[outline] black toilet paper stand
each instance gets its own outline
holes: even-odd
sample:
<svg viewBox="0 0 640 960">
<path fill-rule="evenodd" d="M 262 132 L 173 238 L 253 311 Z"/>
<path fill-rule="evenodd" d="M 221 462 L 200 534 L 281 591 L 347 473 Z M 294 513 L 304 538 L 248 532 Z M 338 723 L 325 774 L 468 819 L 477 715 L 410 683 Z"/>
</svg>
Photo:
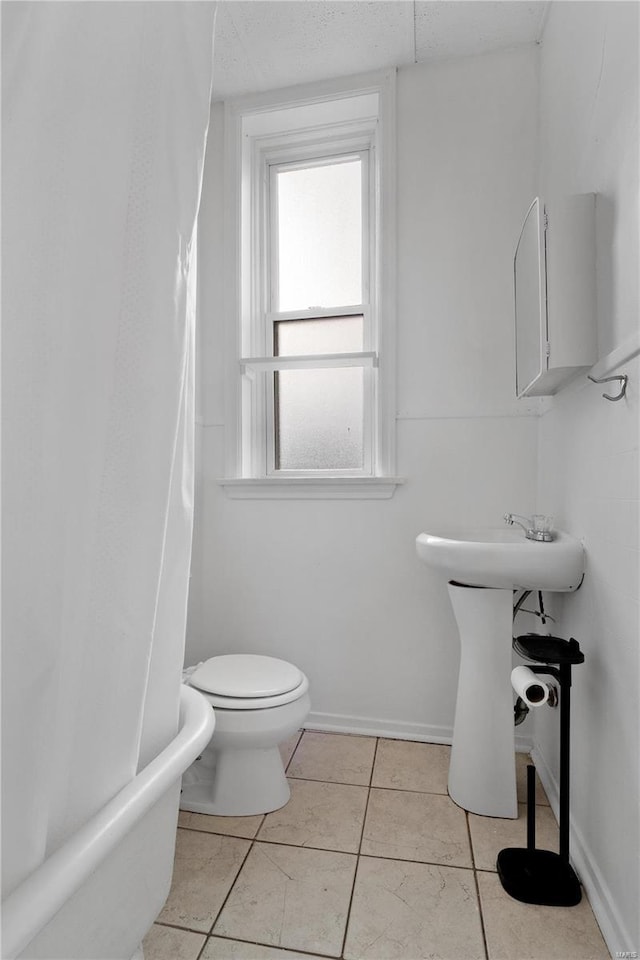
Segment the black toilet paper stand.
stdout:
<svg viewBox="0 0 640 960">
<path fill-rule="evenodd" d="M 571 666 L 585 661 L 577 641 L 572 638 L 568 641 L 556 637 L 528 634 L 513 639 L 514 650 L 526 659 L 546 666 L 530 667 L 534 673 L 551 675 L 557 680 L 560 690 L 560 768 L 559 813 L 559 853 L 535 848 L 535 766 L 529 765 L 527 771 L 527 848 L 504 848 L 497 856 L 497 871 L 503 887 L 513 898 L 526 903 L 555 906 L 575 906 L 581 901 L 581 889 L 579 880 L 569 861 L 570 723 Z"/>
</svg>

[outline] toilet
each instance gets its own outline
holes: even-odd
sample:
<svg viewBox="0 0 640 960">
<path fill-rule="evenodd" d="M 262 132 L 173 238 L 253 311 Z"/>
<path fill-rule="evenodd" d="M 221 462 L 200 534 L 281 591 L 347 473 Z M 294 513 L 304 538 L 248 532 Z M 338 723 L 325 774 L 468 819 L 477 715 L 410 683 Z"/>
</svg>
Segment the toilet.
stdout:
<svg viewBox="0 0 640 960">
<path fill-rule="evenodd" d="M 217 655 L 185 673 L 184 681 L 202 693 L 214 709 L 216 722 L 213 737 L 201 755 L 183 775 L 180 805 L 181 810 L 224 816 L 246 816 L 266 813 L 282 807 L 291 796 L 278 746 L 299 729 L 310 711 L 309 680 L 297 667 L 281 659 L 250 654 Z"/>
</svg>

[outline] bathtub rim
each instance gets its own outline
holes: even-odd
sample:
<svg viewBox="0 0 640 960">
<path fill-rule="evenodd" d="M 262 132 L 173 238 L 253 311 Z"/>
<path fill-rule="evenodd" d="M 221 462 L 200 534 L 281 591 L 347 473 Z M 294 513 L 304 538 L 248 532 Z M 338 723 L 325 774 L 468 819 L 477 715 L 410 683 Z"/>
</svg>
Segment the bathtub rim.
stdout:
<svg viewBox="0 0 640 960">
<path fill-rule="evenodd" d="M 66 902 L 136 824 L 183 773 L 211 739 L 215 724 L 215 714 L 207 700 L 194 689 L 181 684 L 179 729 L 175 738 L 112 799 L 18 886 L 2 903 L 2 956 L 8 960 L 17 956 L 44 928 Z"/>
</svg>

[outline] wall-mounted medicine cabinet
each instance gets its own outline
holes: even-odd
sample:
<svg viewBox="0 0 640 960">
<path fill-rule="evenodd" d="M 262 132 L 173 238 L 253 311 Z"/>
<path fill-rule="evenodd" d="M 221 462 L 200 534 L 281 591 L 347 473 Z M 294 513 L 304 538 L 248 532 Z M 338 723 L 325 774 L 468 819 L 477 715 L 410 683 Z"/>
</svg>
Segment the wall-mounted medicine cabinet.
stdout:
<svg viewBox="0 0 640 960">
<path fill-rule="evenodd" d="M 597 361 L 595 262 L 595 194 L 584 194 L 563 197 L 545 204 L 538 196 L 527 212 L 515 252 L 514 265 L 516 364 L 516 397 L 552 395 L 579 372 L 592 366 Z"/>
</svg>

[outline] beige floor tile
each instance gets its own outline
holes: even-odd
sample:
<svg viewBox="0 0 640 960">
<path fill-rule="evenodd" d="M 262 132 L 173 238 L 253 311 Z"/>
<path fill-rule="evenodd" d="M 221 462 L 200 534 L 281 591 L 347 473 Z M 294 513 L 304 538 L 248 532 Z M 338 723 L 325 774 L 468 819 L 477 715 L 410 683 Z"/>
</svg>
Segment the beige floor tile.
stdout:
<svg viewBox="0 0 640 960">
<path fill-rule="evenodd" d="M 527 798 L 527 765 L 532 762 L 530 756 L 524 753 L 516 753 L 516 777 L 517 797 L 519 802 L 525 803 Z M 535 800 L 536 804 L 544 804 L 549 805 L 549 802 L 539 778 L 536 773 L 536 783 Z"/>
<path fill-rule="evenodd" d="M 285 770 L 299 742 L 303 732 L 299 730 L 280 745 L 279 748 Z"/>
<path fill-rule="evenodd" d="M 383 960 L 427 958 L 453 960 L 483 960 L 485 954 L 473 871 L 427 864 L 361 858 L 359 862 L 344 954 L 348 960 Z"/>
<path fill-rule="evenodd" d="M 186 811 L 180 811 L 178 825 L 183 828 L 251 839 L 255 837 L 264 818 L 263 815 L 240 817 L 218 816 L 194 813 Z"/>
<path fill-rule="evenodd" d="M 497 875 L 490 873 L 478 873 L 478 879 L 489 960 L 604 960 L 610 956 L 586 897 L 576 907 L 564 908 L 524 904 L 513 899 L 503 890 Z"/>
<path fill-rule="evenodd" d="M 518 804 L 519 816 L 517 820 L 495 818 L 469 814 L 469 824 L 475 865 L 478 870 L 496 871 L 496 859 L 500 850 L 506 847 L 527 847 L 526 804 Z M 545 849 L 558 852 L 558 826 L 550 807 L 536 804 L 536 846 L 541 849 Z"/>
<path fill-rule="evenodd" d="M 250 853 L 214 928 L 214 933 L 245 940 L 259 941 L 267 945 L 336 956 L 340 955 L 352 888 L 356 859 L 354 855 L 260 843 L 256 843 Z"/>
<path fill-rule="evenodd" d="M 424 793 L 371 789 L 361 849 L 361 853 L 366 855 L 435 863 L 453 866 L 470 867 L 472 862 L 465 813 L 447 797 Z"/>
<path fill-rule="evenodd" d="M 447 794 L 447 786 L 450 752 L 451 748 L 446 745 L 432 744 L 386 739 L 381 739 L 378 744 L 372 782 L 373 786 L 407 790 Z"/>
<path fill-rule="evenodd" d="M 375 738 L 305 731 L 288 768 L 289 777 L 362 785 L 369 785 L 375 750 Z"/>
<path fill-rule="evenodd" d="M 155 924 L 144 938 L 143 947 L 145 960 L 197 960 L 206 938 L 204 935 Z"/>
<path fill-rule="evenodd" d="M 216 937 L 210 937 L 200 959 L 201 960 L 297 960 L 322 960 L 324 959 L 307 953 L 302 954 L 296 951 L 283 950 L 258 944 Z"/>
<path fill-rule="evenodd" d="M 199 931 L 208 932 L 241 866 L 251 842 L 247 840 L 187 830 L 178 829 L 173 879 L 168 899 L 158 918 L 159 921 L 186 927 Z"/>
<path fill-rule="evenodd" d="M 291 798 L 284 807 L 266 816 L 257 839 L 281 843 L 354 853 L 358 852 L 365 812 L 368 791 L 367 787 L 315 781 L 290 779 Z"/>
</svg>

